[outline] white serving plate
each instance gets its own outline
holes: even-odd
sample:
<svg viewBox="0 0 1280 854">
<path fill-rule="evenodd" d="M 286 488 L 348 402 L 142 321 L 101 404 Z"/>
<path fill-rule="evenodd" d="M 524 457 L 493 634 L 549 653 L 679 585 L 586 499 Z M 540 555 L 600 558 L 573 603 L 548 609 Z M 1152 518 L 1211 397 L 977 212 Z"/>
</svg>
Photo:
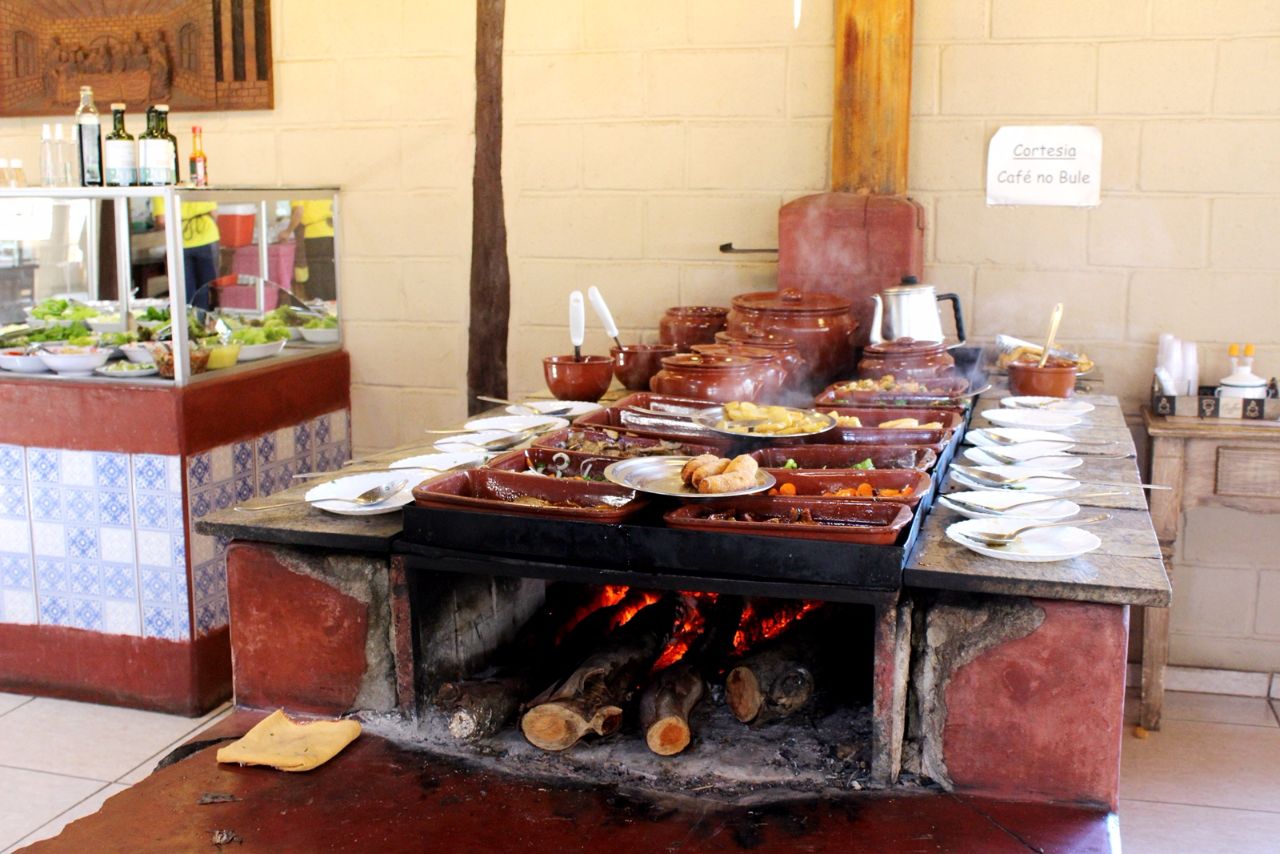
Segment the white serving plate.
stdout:
<svg viewBox="0 0 1280 854">
<path fill-rule="evenodd" d="M 992 433 L 1021 445 L 1031 443 L 1039 443 L 1065 450 L 1071 448 L 1075 442 L 1063 434 L 1049 431 L 1019 428 L 981 428 L 966 432 L 965 439 L 967 443 L 981 447 L 990 446 L 999 448 L 1015 447 L 1011 445 L 1002 445 L 991 438 Z"/>
<path fill-rule="evenodd" d="M 1042 410 L 993 408 L 984 411 L 981 416 L 993 424 L 1005 427 L 1018 427 L 1049 430 L 1065 429 L 1082 423 L 1081 419 L 1073 415 Z"/>
<path fill-rule="evenodd" d="M 343 476 L 320 484 L 307 491 L 304 497 L 312 506 L 333 514 L 351 516 L 373 516 L 396 511 L 413 501 L 412 489 L 427 478 L 432 477 L 436 473 L 415 469 L 402 469 L 392 472 L 376 472 Z M 390 498 L 377 504 L 362 506 L 331 499 L 353 498 L 375 487 L 402 479 L 409 481 L 402 490 Z"/>
<path fill-rule="evenodd" d="M 151 376 L 158 374 L 158 369 L 154 364 L 150 364 L 148 368 L 137 370 L 111 370 L 109 365 L 104 365 L 94 370 L 94 372 L 102 376 L 118 378 L 130 378 Z M 146 364 L 144 363 L 132 363 L 135 364 Z"/>
<path fill-rule="evenodd" d="M 259 360 L 277 355 L 286 346 L 287 340 L 280 340 L 257 345 L 241 345 L 238 361 L 242 362 Z"/>
<path fill-rule="evenodd" d="M 319 344 L 324 344 L 337 343 L 339 339 L 339 334 L 340 330 L 337 328 L 312 328 L 300 327 L 301 337 L 310 343 Z"/>
<path fill-rule="evenodd" d="M 954 482 L 970 488 L 979 490 L 1000 489 L 1015 490 L 1021 492 L 1034 492 L 1051 494 L 1065 492 L 1078 488 L 1079 482 L 1074 478 L 1061 477 L 1054 473 L 1055 477 L 1031 477 L 1003 487 L 976 480 L 952 468 L 949 473 Z M 1017 476 L 1032 474 L 1037 470 L 1017 466 L 999 465 L 997 466 L 981 466 L 982 471 L 1002 475 Z"/>
<path fill-rule="evenodd" d="M 694 457 L 686 456 L 663 456 L 659 457 L 639 457 L 618 461 L 607 466 L 604 471 L 605 478 L 615 484 L 649 494 L 687 499 L 715 499 L 756 494 L 767 490 L 776 484 L 776 478 L 764 469 L 758 469 L 754 486 L 746 489 L 728 492 L 702 494 L 681 479 L 682 468 Z"/>
<path fill-rule="evenodd" d="M 541 415 L 506 415 L 472 419 L 463 425 L 468 431 L 501 431 L 508 434 L 522 432 L 527 430 L 536 429 L 541 432 L 551 432 L 569 427 L 569 421 L 563 418 Z"/>
<path fill-rule="evenodd" d="M 84 377 L 92 375 L 95 370 L 105 364 L 110 355 L 110 350 L 103 348 L 95 348 L 85 352 L 62 353 L 57 350 L 42 350 L 38 353 L 40 358 L 49 369 L 63 376 Z"/>
<path fill-rule="evenodd" d="M 447 452 L 445 453 L 425 454 L 402 458 L 389 464 L 388 468 L 395 469 L 419 469 L 428 471 L 432 476 L 438 473 L 451 469 L 478 465 L 486 460 L 486 454 L 479 452 Z"/>
<path fill-rule="evenodd" d="M 1040 411 L 1050 411 L 1071 414 L 1083 414 L 1094 411 L 1095 405 L 1086 402 L 1073 399 L 1041 396 L 1010 396 L 1000 400 L 1001 406 L 1009 408 L 1028 408 Z"/>
<path fill-rule="evenodd" d="M 996 547 L 986 546 L 962 536 L 967 531 L 1008 532 L 1028 523 L 1023 519 L 992 518 L 988 519 L 970 519 L 954 523 L 946 529 L 947 537 L 962 546 L 985 556 L 1020 562 L 1049 562 L 1073 559 L 1101 547 L 1101 541 L 1096 535 L 1079 527 L 1065 526 L 1028 531 L 1006 546 Z"/>
<path fill-rule="evenodd" d="M 534 400 L 526 400 L 516 404 L 507 406 L 505 411 L 513 415 L 528 415 L 527 410 L 531 409 L 539 413 L 568 409 L 568 412 L 563 413 L 563 417 L 574 418 L 593 412 L 602 408 L 599 403 L 586 401 Z"/>
<path fill-rule="evenodd" d="M 448 453 L 483 453 L 472 449 L 471 444 L 478 445 L 488 441 L 511 437 L 511 433 L 505 430 L 486 430 L 455 434 L 437 439 L 433 444 L 438 450 Z"/>
<path fill-rule="evenodd" d="M 1025 519 L 1031 521 L 1059 521 L 1077 515 L 1080 511 L 1079 505 L 1064 498 L 1049 502 L 1044 500 L 1048 495 L 1011 490 L 974 490 L 956 492 L 938 496 L 939 502 L 967 518 L 984 518 L 1001 517 Z"/>
<path fill-rule="evenodd" d="M 1076 468 L 1083 464 L 1083 458 L 1064 454 L 1056 454 L 1052 451 L 1042 451 L 1032 454 L 1027 454 L 1022 449 L 1027 446 L 1008 446 L 1007 448 L 991 449 L 1013 456 L 1024 457 L 1019 462 L 1012 464 L 1019 468 L 1032 468 L 1050 471 L 1064 471 Z M 979 466 L 997 466 L 1007 464 L 988 454 L 986 449 L 972 446 L 964 449 L 963 454 L 965 459 Z M 1043 456 L 1047 453 L 1052 456 Z"/>
<path fill-rule="evenodd" d="M 130 362 L 141 364 L 154 362 L 154 357 L 151 351 L 147 346 L 140 344 L 129 344 L 118 347 L 121 351 Z"/>
<path fill-rule="evenodd" d="M 39 355 L 0 355 L 0 369 L 20 373 L 43 373 L 49 370 L 48 366 L 40 359 Z"/>
</svg>

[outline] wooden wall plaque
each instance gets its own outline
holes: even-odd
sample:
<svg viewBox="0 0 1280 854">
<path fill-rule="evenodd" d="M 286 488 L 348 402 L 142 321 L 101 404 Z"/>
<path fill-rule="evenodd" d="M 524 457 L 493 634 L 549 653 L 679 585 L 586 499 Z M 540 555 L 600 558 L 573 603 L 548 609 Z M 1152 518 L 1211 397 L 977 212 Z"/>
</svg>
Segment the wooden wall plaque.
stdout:
<svg viewBox="0 0 1280 854">
<path fill-rule="evenodd" d="M 168 103 L 174 111 L 269 109 L 273 107 L 270 0 L 0 0 L 0 116 L 66 115 L 76 109 L 80 85 L 90 85 L 101 113 L 110 102 L 124 101 L 131 111 L 141 111 L 156 103 Z"/>
</svg>

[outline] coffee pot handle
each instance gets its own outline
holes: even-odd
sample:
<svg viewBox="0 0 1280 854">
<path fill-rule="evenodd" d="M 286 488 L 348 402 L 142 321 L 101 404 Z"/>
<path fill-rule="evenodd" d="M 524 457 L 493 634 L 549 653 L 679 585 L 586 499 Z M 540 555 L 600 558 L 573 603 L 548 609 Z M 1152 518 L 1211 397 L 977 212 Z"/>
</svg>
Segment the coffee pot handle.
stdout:
<svg viewBox="0 0 1280 854">
<path fill-rule="evenodd" d="M 950 301 L 952 305 L 956 331 L 959 343 L 964 343 L 966 339 L 966 335 L 961 306 L 959 296 L 955 293 L 946 293 L 937 295 L 937 302 Z"/>
</svg>

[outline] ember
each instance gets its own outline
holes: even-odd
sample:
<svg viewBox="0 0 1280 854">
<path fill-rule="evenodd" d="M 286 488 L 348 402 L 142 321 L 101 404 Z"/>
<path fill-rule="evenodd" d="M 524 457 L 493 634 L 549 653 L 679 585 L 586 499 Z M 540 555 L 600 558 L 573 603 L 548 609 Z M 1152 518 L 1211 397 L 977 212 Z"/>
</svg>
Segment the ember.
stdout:
<svg viewBox="0 0 1280 854">
<path fill-rule="evenodd" d="M 641 591 L 628 594 L 610 623 L 610 629 L 615 630 L 625 625 L 633 619 L 640 611 L 657 602 L 662 598 L 661 594 L 650 591 Z"/>
<path fill-rule="evenodd" d="M 597 594 L 587 603 L 578 609 L 558 630 L 553 642 L 558 645 L 584 620 L 596 611 L 616 605 L 625 598 L 630 589 L 627 585 L 609 585 L 601 588 Z"/>
<path fill-rule="evenodd" d="M 733 649 L 735 654 L 740 655 L 748 651 L 752 646 L 775 637 L 781 633 L 790 625 L 824 604 L 819 601 L 787 602 L 765 617 L 758 614 L 755 600 L 748 600 L 743 609 L 733 640 Z"/>
<path fill-rule="evenodd" d="M 693 640 L 701 634 L 706 624 L 705 617 L 702 612 L 698 595 L 684 594 L 681 616 L 674 629 L 671 639 L 651 668 L 651 673 L 657 673 L 681 660 L 687 653 Z M 716 594 L 709 594 L 713 603 Z"/>
</svg>

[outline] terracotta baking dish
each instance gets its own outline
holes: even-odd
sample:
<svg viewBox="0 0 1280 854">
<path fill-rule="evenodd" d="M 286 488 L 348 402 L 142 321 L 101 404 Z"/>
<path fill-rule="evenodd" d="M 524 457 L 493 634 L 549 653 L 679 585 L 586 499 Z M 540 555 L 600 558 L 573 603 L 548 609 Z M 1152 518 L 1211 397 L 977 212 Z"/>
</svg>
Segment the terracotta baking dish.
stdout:
<svg viewBox="0 0 1280 854">
<path fill-rule="evenodd" d="M 924 472 L 914 469 L 882 469 L 866 471 L 852 470 L 793 470 L 767 469 L 777 480 L 774 490 L 789 484 L 795 488 L 797 497 L 826 497 L 829 493 L 848 488 L 857 488 L 867 483 L 878 492 L 883 489 L 902 490 L 910 486 L 911 492 L 908 496 L 876 496 L 863 499 L 831 496 L 829 500 L 874 500 L 896 502 L 915 507 L 932 486 L 931 477 Z"/>
<path fill-rule="evenodd" d="M 633 491 L 609 483 L 557 478 L 492 469 L 474 469 L 441 475 L 414 487 L 413 494 L 419 506 L 525 515 L 613 522 L 619 522 L 644 507 L 648 500 Z M 588 505 L 602 502 L 607 499 L 628 499 L 622 506 L 599 509 L 589 506 L 570 507 L 530 506 L 513 503 L 520 496 L 555 502 L 568 501 Z"/>
<path fill-rule="evenodd" d="M 671 452 L 672 455 L 682 455 L 695 456 L 706 453 L 722 453 L 729 445 L 726 439 L 687 441 L 680 437 L 658 438 L 640 431 L 624 430 L 610 430 L 615 435 L 611 436 L 600 430 L 586 429 L 576 426 L 537 437 L 532 445 L 537 448 L 550 448 L 556 450 L 568 450 L 571 434 L 576 435 L 587 441 L 616 441 L 625 448 L 649 448 L 660 444 L 664 441 L 679 443 Z M 599 451 L 588 455 L 626 459 L 624 454 Z"/>
<path fill-rule="evenodd" d="M 788 459 L 794 460 L 800 470 L 847 469 L 869 457 L 877 469 L 916 469 L 922 471 L 929 471 L 937 462 L 937 452 L 929 447 L 905 445 L 834 445 L 812 444 L 765 448 L 752 452 L 751 456 L 763 467 L 769 469 L 782 469 Z"/>
<path fill-rule="evenodd" d="M 970 384 L 968 379 L 961 377 L 941 377 L 921 381 L 929 391 L 916 393 L 898 392 L 842 390 L 838 387 L 849 381 L 836 382 L 829 386 L 815 398 L 814 405 L 818 407 L 833 406 L 898 405 L 930 407 L 937 399 L 962 394 L 969 390 Z"/>
<path fill-rule="evenodd" d="M 685 505 L 664 515 L 664 519 L 670 527 L 724 533 L 735 533 L 822 540 L 869 545 L 894 545 L 902 531 L 911 521 L 914 512 L 908 505 L 896 502 L 832 499 L 747 496 L 739 498 Z M 785 524 L 763 520 L 785 518 L 794 511 L 806 510 L 817 524 Z M 750 514 L 761 521 L 710 519 L 711 514 L 725 513 Z"/>
<path fill-rule="evenodd" d="M 553 448 L 531 447 L 524 450 L 516 450 L 491 459 L 482 468 L 528 473 L 532 469 L 542 472 L 544 476 L 554 476 L 555 467 L 563 460 L 568 462 L 560 476 L 569 477 L 584 477 L 596 481 L 604 482 L 603 471 L 610 463 L 617 462 L 617 457 L 559 450 Z"/>
<path fill-rule="evenodd" d="M 583 428 L 625 430 L 636 435 L 675 439 L 687 439 L 700 442 L 709 440 L 714 441 L 723 437 L 676 413 L 669 417 L 636 411 L 635 407 L 622 407 L 614 405 L 606 409 L 594 411 L 575 419 L 574 426 Z M 717 405 L 713 403 L 704 403 L 700 408 Z M 680 400 L 680 398 L 665 398 L 669 400 Z"/>
</svg>

